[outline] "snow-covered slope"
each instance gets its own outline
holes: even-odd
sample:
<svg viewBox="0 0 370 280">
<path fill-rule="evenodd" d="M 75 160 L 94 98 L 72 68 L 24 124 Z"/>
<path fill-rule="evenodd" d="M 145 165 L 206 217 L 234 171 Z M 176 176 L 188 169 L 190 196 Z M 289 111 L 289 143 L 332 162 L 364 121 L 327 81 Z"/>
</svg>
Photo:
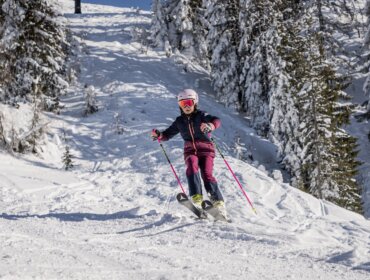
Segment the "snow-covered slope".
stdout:
<svg viewBox="0 0 370 280">
<path fill-rule="evenodd" d="M 113 7 L 84 4 L 85 14 L 78 16 L 73 15 L 73 1 L 63 1 L 62 7 L 73 31 L 80 36 L 85 49 L 80 58 L 82 68 L 81 79 L 62 102 L 67 106 L 61 115 L 48 115 L 51 122 L 49 140 L 42 158 L 23 156 L 19 158 L 0 153 L 0 243 L 0 279 L 146 279 L 370 279 L 370 222 L 361 216 L 315 198 L 269 177 L 263 167 L 238 160 L 231 149 L 236 133 L 253 151 L 254 158 L 273 169 L 275 147 L 253 135 L 253 130 L 246 128 L 244 120 L 213 100 L 206 74 L 200 71 L 186 72 L 176 62 L 177 57 L 169 59 L 163 53 L 151 50 L 143 54 L 140 44 L 131 40 L 131 27 L 149 24 L 149 12 Z M 174 200 L 180 189 L 157 143 L 149 139 L 150 128 L 165 128 L 177 115 L 176 92 L 189 86 L 200 92 L 201 108 L 221 117 L 224 125 L 213 134 L 256 207 L 258 214 L 254 215 L 220 156 L 215 160 L 215 172 L 227 201 L 227 207 L 233 223 L 227 224 L 195 219 Z M 99 112 L 82 118 L 83 104 L 82 92 L 84 84 L 94 85 L 98 93 Z M 177 137 L 164 145 L 182 182 L 185 182 L 181 139 Z M 69 172 L 63 171 L 60 159 L 63 152 L 63 131 L 65 131 L 74 156 L 75 169 Z"/>
</svg>

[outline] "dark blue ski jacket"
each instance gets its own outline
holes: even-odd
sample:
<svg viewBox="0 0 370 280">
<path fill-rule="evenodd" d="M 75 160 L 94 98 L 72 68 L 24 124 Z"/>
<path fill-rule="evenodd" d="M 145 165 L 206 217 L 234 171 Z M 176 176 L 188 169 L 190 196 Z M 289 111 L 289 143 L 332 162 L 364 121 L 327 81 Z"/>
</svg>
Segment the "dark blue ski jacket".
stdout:
<svg viewBox="0 0 370 280">
<path fill-rule="evenodd" d="M 166 141 L 170 139 L 179 133 L 185 142 L 184 149 L 185 155 L 192 154 L 206 153 L 210 153 L 214 154 L 214 148 L 213 144 L 210 140 L 200 129 L 201 123 L 212 123 L 216 128 L 220 127 L 221 123 L 220 119 L 205 112 L 198 110 L 189 115 L 183 114 L 176 118 L 176 119 L 167 129 L 162 132 L 161 140 Z"/>
</svg>

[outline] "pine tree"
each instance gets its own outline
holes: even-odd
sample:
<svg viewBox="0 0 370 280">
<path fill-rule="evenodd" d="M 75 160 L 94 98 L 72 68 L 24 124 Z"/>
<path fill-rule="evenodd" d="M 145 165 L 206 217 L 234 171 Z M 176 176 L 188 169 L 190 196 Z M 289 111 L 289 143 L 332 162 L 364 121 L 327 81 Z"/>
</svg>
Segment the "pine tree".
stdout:
<svg viewBox="0 0 370 280">
<path fill-rule="evenodd" d="M 152 3 L 152 9 L 153 15 L 151 25 L 151 40 L 154 47 L 160 47 L 164 48 L 165 43 L 166 41 L 168 42 L 167 28 L 165 28 L 166 24 L 165 20 L 165 16 L 162 1 L 160 0 L 153 0 Z"/>
<path fill-rule="evenodd" d="M 73 156 L 72 155 L 70 152 L 70 148 L 67 144 L 65 147 L 65 151 L 63 155 L 62 160 L 64 165 L 64 169 L 67 170 L 68 170 L 74 167 L 74 165 L 72 161 Z"/>
<path fill-rule="evenodd" d="M 16 57 L 12 52 L 15 44 L 15 40 L 17 36 L 17 31 L 11 26 L 10 21 L 11 17 L 5 12 L 7 6 L 5 6 L 6 0 L 0 0 L 0 101 L 9 100 L 10 98 L 9 94 L 9 90 L 6 89 L 7 85 L 11 84 L 12 80 L 12 74 L 10 70 L 11 66 L 14 65 Z"/>
<path fill-rule="evenodd" d="M 206 2 L 206 12 L 205 17 L 207 21 L 209 32 L 207 38 L 208 50 L 209 48 L 211 75 L 214 89 L 219 100 L 227 106 L 232 106 L 237 107 L 238 96 L 241 94 L 240 91 L 239 80 L 241 64 L 240 65 L 239 59 L 238 48 L 240 43 L 239 16 L 239 0 L 224 1 L 220 0 L 211 0 Z"/>
<path fill-rule="evenodd" d="M 33 86 L 32 90 L 33 94 L 33 116 L 31 121 L 30 134 L 28 138 L 28 141 L 31 146 L 31 151 L 34 153 L 38 152 L 37 151 L 36 147 L 37 145 L 37 140 L 43 135 L 42 126 L 40 126 L 40 114 L 39 95 L 41 94 L 38 87 L 40 76 L 33 81 Z"/>
<path fill-rule="evenodd" d="M 207 30 L 204 18 L 204 10 L 202 7 L 202 0 L 169 0 L 161 2 L 161 6 L 156 0 L 152 8 L 156 9 L 154 19 L 156 26 L 161 25 L 163 30 L 161 32 L 157 26 L 152 30 L 152 37 L 154 37 L 156 42 L 161 41 L 167 50 L 165 51 L 169 52 L 169 45 L 172 50 L 176 50 L 185 55 L 185 56 L 203 66 L 208 68 L 208 53 L 206 41 L 206 36 Z"/>
<path fill-rule="evenodd" d="M 90 85 L 91 86 L 85 85 L 84 92 L 85 103 L 85 107 L 83 115 L 86 116 L 90 114 L 92 114 L 98 111 L 98 108 L 96 98 L 96 94 L 97 94 L 95 89 L 94 86 Z"/>
<path fill-rule="evenodd" d="M 264 0 L 241 0 L 240 24 L 240 28 L 243 32 L 239 49 L 240 58 L 242 65 L 242 70 L 240 78 L 241 92 L 238 98 L 240 112 L 244 112 L 249 117 L 254 128 L 263 136 L 267 136 L 270 129 L 270 97 L 277 89 L 280 73 L 275 71 L 276 67 L 275 63 L 279 60 L 276 48 L 280 40 L 278 35 L 276 21 L 276 7 L 280 1 Z"/>
<path fill-rule="evenodd" d="M 367 114 L 370 119 L 370 0 L 367 0 L 365 10 L 365 15 L 367 18 L 367 31 L 364 40 L 364 47 L 365 51 L 363 55 L 364 56 L 366 61 L 364 67 L 369 74 L 364 84 L 364 85 L 363 89 L 365 93 L 369 98 L 367 106 Z M 370 136 L 370 132 L 369 130 L 369 134 Z"/>
<path fill-rule="evenodd" d="M 0 21 L 2 21 L 2 29 L 0 35 L 0 70 L 5 72 L 3 78 L 0 82 L 3 89 L 3 93 L 2 100 L 18 100 L 19 98 L 32 101 L 32 84 L 36 77 L 41 76 L 38 86 L 40 89 L 43 102 L 48 99 L 55 99 L 62 93 L 67 84 L 64 80 L 65 70 L 64 66 L 68 45 L 65 39 L 65 33 L 64 28 L 57 19 L 57 14 L 46 0 L 2 0 Z"/>
<path fill-rule="evenodd" d="M 5 147 L 6 143 L 7 144 L 4 133 L 3 120 L 4 118 L 1 112 L 0 115 L 0 145 L 4 147 Z"/>
<path fill-rule="evenodd" d="M 206 39 L 207 34 L 208 30 L 205 18 L 205 10 L 203 6 L 203 0 L 188 0 L 190 8 L 190 16 L 192 23 L 193 29 L 191 33 L 187 39 L 183 38 L 183 45 L 188 39 L 190 44 L 189 43 L 190 49 L 189 47 L 188 55 L 194 58 L 195 62 L 204 67 L 209 69 L 209 60 L 208 47 Z"/>
<path fill-rule="evenodd" d="M 62 160 L 63 164 L 65 170 L 68 170 L 74 167 L 73 160 L 73 156 L 70 151 L 70 148 L 68 144 L 69 138 L 67 135 L 67 133 L 63 128 L 63 140 L 65 144 L 65 150 L 62 156 Z"/>
<path fill-rule="evenodd" d="M 271 96 L 269 109 L 270 111 L 270 127 L 269 136 L 271 140 L 278 148 L 278 157 L 282 165 L 290 174 L 292 179 L 291 182 L 293 186 L 297 187 L 301 185 L 300 181 L 301 177 L 301 168 L 302 162 L 300 156 L 302 152 L 301 136 L 299 130 L 299 115 L 296 94 L 300 85 L 300 79 L 295 79 L 301 63 L 302 45 L 300 38 L 296 36 L 299 32 L 296 25 L 299 14 L 298 3 L 294 0 L 287 0 L 276 3 L 276 20 L 277 32 L 280 38 L 279 43 L 276 47 L 279 56 L 274 69 L 278 77 L 278 85 Z"/>
<path fill-rule="evenodd" d="M 358 153 L 356 139 L 343 131 L 338 131 L 336 145 L 333 152 L 337 160 L 334 165 L 335 176 L 335 180 L 340 187 L 339 190 L 339 196 L 333 198 L 333 202 L 345 208 L 359 213 L 363 213 L 363 207 L 361 195 L 361 189 L 355 178 L 358 174 L 358 168 L 360 164 L 356 159 Z"/>
<path fill-rule="evenodd" d="M 115 113 L 114 116 L 114 123 L 113 128 L 114 126 L 114 132 L 119 135 L 123 134 L 125 131 L 124 127 L 122 123 L 122 117 L 120 113 Z"/>
<path fill-rule="evenodd" d="M 309 15 L 313 20 L 311 25 L 309 26 L 310 32 L 316 32 L 320 34 L 322 39 L 321 45 L 325 51 L 325 56 L 331 63 L 339 78 L 350 81 L 353 70 L 358 61 L 359 56 L 357 55 L 358 49 L 354 49 L 353 46 L 348 47 L 346 44 L 351 42 L 353 40 L 346 40 L 342 38 L 355 39 L 353 38 L 358 38 L 360 33 L 359 29 L 361 25 L 360 20 L 360 10 L 357 11 L 353 1 L 343 0 L 338 0 L 334 1 L 330 0 L 310 0 L 301 2 L 307 12 L 309 11 L 313 13 Z"/>
<path fill-rule="evenodd" d="M 311 69 L 307 68 L 306 71 L 307 79 L 306 83 L 298 94 L 300 104 L 301 128 L 301 133 L 303 137 L 304 152 L 303 157 L 303 168 L 304 188 L 312 194 L 320 198 L 324 198 L 329 199 L 337 196 L 339 191 L 338 186 L 333 179 L 335 158 L 331 153 L 334 148 L 335 134 L 334 109 L 337 96 L 336 90 L 329 86 L 328 80 L 332 81 L 335 79 L 333 70 L 329 66 L 324 64 L 320 57 L 310 57 Z M 315 69 L 313 73 L 309 70 Z"/>
<path fill-rule="evenodd" d="M 356 160 L 356 148 L 355 139 L 349 136 L 341 127 L 349 122 L 349 108 L 340 104 L 341 99 L 345 85 L 342 78 L 336 73 L 335 68 L 327 57 L 327 52 L 325 47 L 323 33 L 311 31 L 309 27 L 313 25 L 316 19 L 312 17 L 316 5 L 306 9 L 302 9 L 301 21 L 297 33 L 293 35 L 300 49 L 293 50 L 290 62 L 295 65 L 293 84 L 297 90 L 296 96 L 298 106 L 302 152 L 300 156 L 302 163 L 299 180 L 301 188 L 320 198 L 332 201 L 351 210 L 361 212 L 360 190 L 354 178 L 357 173 L 358 162 Z M 299 34 L 304 34 L 304 37 Z"/>
<path fill-rule="evenodd" d="M 361 212 L 361 201 L 359 188 L 354 178 L 357 172 L 358 163 L 356 159 L 357 152 L 354 138 L 349 136 L 341 127 L 349 122 L 350 109 L 339 102 L 344 96 L 343 91 L 345 84 L 341 76 L 337 74 L 332 62 L 327 59 L 328 55 L 324 43 L 323 33 L 313 32 L 311 28 L 315 21 L 313 9 L 317 6 L 306 6 L 295 0 L 277 3 L 276 8 L 281 11 L 280 20 L 276 21 L 281 40 L 277 47 L 280 60 L 276 71 L 280 73 L 279 83 L 281 87 L 270 96 L 271 123 L 270 136 L 275 144 L 277 144 L 282 164 L 290 173 L 292 177 L 292 184 L 320 198 L 326 199 L 354 211 Z"/>
</svg>

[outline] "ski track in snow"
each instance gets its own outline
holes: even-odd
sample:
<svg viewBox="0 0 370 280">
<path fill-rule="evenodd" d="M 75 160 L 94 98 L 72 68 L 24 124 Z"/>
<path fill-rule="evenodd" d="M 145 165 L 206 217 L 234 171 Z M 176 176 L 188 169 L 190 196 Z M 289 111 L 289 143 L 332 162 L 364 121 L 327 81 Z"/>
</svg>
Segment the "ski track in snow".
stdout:
<svg viewBox="0 0 370 280">
<path fill-rule="evenodd" d="M 285 184 L 280 184 L 253 166 L 234 158 L 228 148 L 232 143 L 235 132 L 246 126 L 243 119 L 231 113 L 205 93 L 210 89 L 205 73 L 183 73 L 173 58 L 168 58 L 161 52 L 149 50 L 147 54 L 141 53 L 139 44 L 131 41 L 130 27 L 150 24 L 149 13 L 122 8 L 84 4 L 85 15 L 73 16 L 73 1 L 64 1 L 63 7 L 70 26 L 85 46 L 85 52 L 81 58 L 81 81 L 73 87 L 63 101 L 67 106 L 61 115 L 49 115 L 54 138 L 64 129 L 71 138 L 71 145 L 76 167 L 72 172 L 66 172 L 44 159 L 25 156 L 25 161 L 0 153 L 0 229 L 0 279 L 279 279 L 370 279 L 370 222 L 362 217 L 327 202 L 320 201 Z M 216 139 L 256 207 L 258 214 L 254 215 L 220 156 L 215 159 L 215 172 L 227 201 L 231 224 L 196 219 L 176 202 L 175 196 L 180 189 L 157 143 L 149 140 L 149 130 L 155 127 L 163 129 L 177 116 L 176 94 L 179 90 L 199 84 L 201 107 L 222 118 L 224 124 L 215 134 Z M 164 145 L 182 182 L 186 186 L 185 170 L 182 155 L 182 140 L 178 137 Z M 82 88 L 85 83 L 94 85 L 98 93 L 99 113 L 82 118 L 83 107 Z M 260 162 L 273 157 L 273 147 L 253 135 L 253 130 L 243 128 L 244 141 L 253 144 Z M 115 117 L 119 113 L 124 133 L 115 133 Z"/>
</svg>

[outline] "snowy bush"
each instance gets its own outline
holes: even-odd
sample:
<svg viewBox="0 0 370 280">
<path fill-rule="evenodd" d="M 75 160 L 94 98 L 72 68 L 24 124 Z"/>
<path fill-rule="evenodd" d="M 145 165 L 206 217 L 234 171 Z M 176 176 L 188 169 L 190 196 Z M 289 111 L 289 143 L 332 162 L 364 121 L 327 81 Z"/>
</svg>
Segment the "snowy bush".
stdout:
<svg viewBox="0 0 370 280">
<path fill-rule="evenodd" d="M 61 159 L 63 164 L 63 168 L 66 170 L 69 170 L 74 167 L 73 159 L 74 157 L 71 152 L 70 149 L 69 142 L 71 137 L 69 136 L 67 131 L 64 128 L 62 137 L 64 144 L 64 152 Z"/>
<path fill-rule="evenodd" d="M 37 107 L 26 104 L 23 105 L 18 108 L 0 104 L 0 111 L 2 112 L 0 130 L 0 141 L 2 141 L 5 148 L 10 152 L 15 152 L 19 153 L 32 152 L 37 153 L 41 151 L 40 147 L 43 143 L 43 135 L 46 129 L 48 123 L 47 123 L 39 112 Z"/>
<path fill-rule="evenodd" d="M 117 113 L 115 113 L 114 116 L 114 129 L 115 133 L 119 135 L 123 134 L 124 130 L 125 132 L 122 122 L 122 118 L 121 114 Z"/>
<path fill-rule="evenodd" d="M 276 181 L 280 183 L 283 183 L 283 176 L 280 170 L 273 170 L 272 175 L 272 176 L 274 179 Z"/>
<path fill-rule="evenodd" d="M 261 164 L 262 165 L 259 165 L 257 169 L 266 174 L 267 175 L 268 175 L 268 171 L 267 171 L 265 166 Z"/>
<path fill-rule="evenodd" d="M 70 148 L 67 144 L 65 147 L 65 151 L 63 155 L 62 160 L 64 167 L 65 170 L 69 170 L 74 167 L 74 165 L 72 159 L 73 157 L 71 153 L 70 152 Z"/>
<path fill-rule="evenodd" d="M 246 148 L 244 143 L 241 143 L 241 141 L 240 136 L 236 136 L 234 140 L 234 151 L 237 158 L 246 162 L 252 162 L 253 160 L 253 156 L 249 149 Z"/>
<path fill-rule="evenodd" d="M 61 110 L 64 106 L 61 105 L 59 97 L 56 97 L 54 98 L 46 96 L 42 101 L 42 109 L 49 112 L 54 112 L 58 114 L 60 113 L 60 108 Z"/>
<path fill-rule="evenodd" d="M 150 32 L 146 29 L 142 27 L 132 27 L 130 31 L 132 38 L 132 40 L 139 43 L 140 45 L 140 51 L 143 53 L 147 53 L 149 45 L 151 45 L 150 40 Z"/>
<path fill-rule="evenodd" d="M 95 89 L 94 86 L 90 85 L 91 86 L 85 85 L 84 91 L 85 107 L 83 115 L 86 116 L 90 114 L 92 114 L 98 111 L 98 108 L 96 100 L 96 96 L 97 94 Z"/>
</svg>

